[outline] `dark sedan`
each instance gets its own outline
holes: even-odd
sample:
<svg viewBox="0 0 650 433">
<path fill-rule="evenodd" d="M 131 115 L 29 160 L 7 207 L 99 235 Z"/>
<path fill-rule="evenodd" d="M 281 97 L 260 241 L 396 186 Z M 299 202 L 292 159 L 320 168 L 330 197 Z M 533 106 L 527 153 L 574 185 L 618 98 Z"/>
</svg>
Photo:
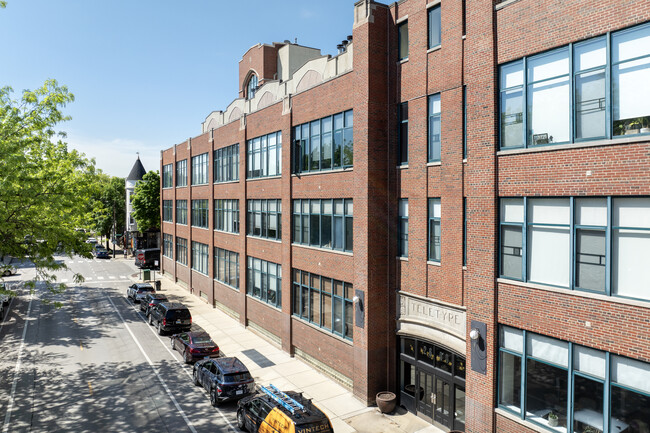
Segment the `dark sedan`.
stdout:
<svg viewBox="0 0 650 433">
<path fill-rule="evenodd" d="M 173 335 L 171 338 L 171 343 L 172 349 L 177 350 L 182 354 L 186 363 L 190 363 L 206 357 L 215 358 L 219 357 L 220 355 L 219 347 L 206 332 L 199 331 L 197 332 L 185 332 Z"/>
</svg>

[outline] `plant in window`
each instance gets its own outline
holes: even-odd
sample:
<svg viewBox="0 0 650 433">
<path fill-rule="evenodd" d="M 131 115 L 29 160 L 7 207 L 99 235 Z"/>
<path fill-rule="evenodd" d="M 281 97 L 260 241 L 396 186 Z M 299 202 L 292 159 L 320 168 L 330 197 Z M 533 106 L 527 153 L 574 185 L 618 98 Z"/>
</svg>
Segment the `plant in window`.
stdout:
<svg viewBox="0 0 650 433">
<path fill-rule="evenodd" d="M 583 430 L 581 431 L 584 433 L 601 433 L 601 431 L 595 427 L 591 426 L 585 426 Z"/>
<path fill-rule="evenodd" d="M 627 134 L 635 134 L 640 132 L 641 124 L 642 126 L 641 118 L 633 118 L 627 121 L 625 128 L 627 132 L 625 133 Z"/>
<path fill-rule="evenodd" d="M 558 415 L 553 412 L 550 412 L 548 415 L 548 425 L 552 427 L 554 427 L 558 425 Z"/>
</svg>

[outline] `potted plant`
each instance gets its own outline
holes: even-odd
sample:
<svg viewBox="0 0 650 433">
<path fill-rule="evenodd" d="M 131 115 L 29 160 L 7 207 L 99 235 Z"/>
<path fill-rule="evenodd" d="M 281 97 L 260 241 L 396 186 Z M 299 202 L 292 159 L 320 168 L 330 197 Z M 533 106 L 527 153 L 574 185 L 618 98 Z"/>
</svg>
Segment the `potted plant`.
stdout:
<svg viewBox="0 0 650 433">
<path fill-rule="evenodd" d="M 646 116 L 647 117 L 641 117 L 640 119 L 641 123 L 641 127 L 640 132 L 643 133 L 650 133 L 650 117 Z"/>
<path fill-rule="evenodd" d="M 558 416 L 554 412 L 550 412 L 548 415 L 548 425 L 552 427 L 554 427 L 558 425 Z"/>
<path fill-rule="evenodd" d="M 382 413 L 390 413 L 395 409 L 397 400 L 397 396 L 393 393 L 389 391 L 381 391 L 376 396 L 376 402 L 379 409 Z"/>
<path fill-rule="evenodd" d="M 586 426 L 583 430 L 582 432 L 585 433 L 600 433 L 600 430 L 592 426 Z"/>
<path fill-rule="evenodd" d="M 626 122 L 625 131 L 625 135 L 638 134 L 640 131 L 642 124 L 641 120 L 638 118 L 633 118 Z"/>
</svg>

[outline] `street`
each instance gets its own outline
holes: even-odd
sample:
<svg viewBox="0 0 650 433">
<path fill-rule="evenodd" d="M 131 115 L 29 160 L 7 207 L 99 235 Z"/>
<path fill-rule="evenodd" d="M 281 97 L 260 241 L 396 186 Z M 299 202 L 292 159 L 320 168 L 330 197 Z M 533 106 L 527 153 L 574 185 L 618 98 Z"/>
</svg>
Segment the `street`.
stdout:
<svg viewBox="0 0 650 433">
<path fill-rule="evenodd" d="M 159 337 L 145 321 L 138 308 L 125 298 L 126 287 L 131 284 L 129 276 L 137 272 L 132 260 L 69 259 L 61 257 L 73 271 L 83 274 L 87 281 L 79 285 L 72 283 L 72 272 L 59 273 L 58 280 L 68 285 L 66 292 L 53 298 L 65 304 L 60 310 L 42 302 L 43 286 L 38 284 L 32 296 L 26 288 L 18 288 L 18 297 L 14 298 L 0 329 L 0 420 L 3 432 L 54 432 L 59 431 L 92 432 L 158 431 L 181 432 L 234 431 L 236 404 L 227 403 L 217 409 L 212 407 L 206 394 L 191 382 L 191 366 L 186 366 L 177 352 L 171 350 L 168 337 Z M 34 277 L 34 270 L 28 267 L 18 269 L 18 275 L 5 279 L 10 283 Z"/>
</svg>

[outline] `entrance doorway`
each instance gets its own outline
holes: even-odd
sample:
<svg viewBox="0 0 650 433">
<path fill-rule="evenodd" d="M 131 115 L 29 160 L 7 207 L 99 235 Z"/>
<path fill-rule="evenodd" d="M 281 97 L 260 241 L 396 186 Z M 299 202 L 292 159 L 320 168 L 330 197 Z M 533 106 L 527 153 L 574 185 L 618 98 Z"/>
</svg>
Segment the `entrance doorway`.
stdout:
<svg viewBox="0 0 650 433">
<path fill-rule="evenodd" d="M 444 428 L 459 430 L 464 430 L 465 426 L 465 358 L 443 347 L 424 341 L 408 338 L 402 338 L 400 344 L 401 349 L 400 358 L 400 404 L 427 421 Z"/>
</svg>

